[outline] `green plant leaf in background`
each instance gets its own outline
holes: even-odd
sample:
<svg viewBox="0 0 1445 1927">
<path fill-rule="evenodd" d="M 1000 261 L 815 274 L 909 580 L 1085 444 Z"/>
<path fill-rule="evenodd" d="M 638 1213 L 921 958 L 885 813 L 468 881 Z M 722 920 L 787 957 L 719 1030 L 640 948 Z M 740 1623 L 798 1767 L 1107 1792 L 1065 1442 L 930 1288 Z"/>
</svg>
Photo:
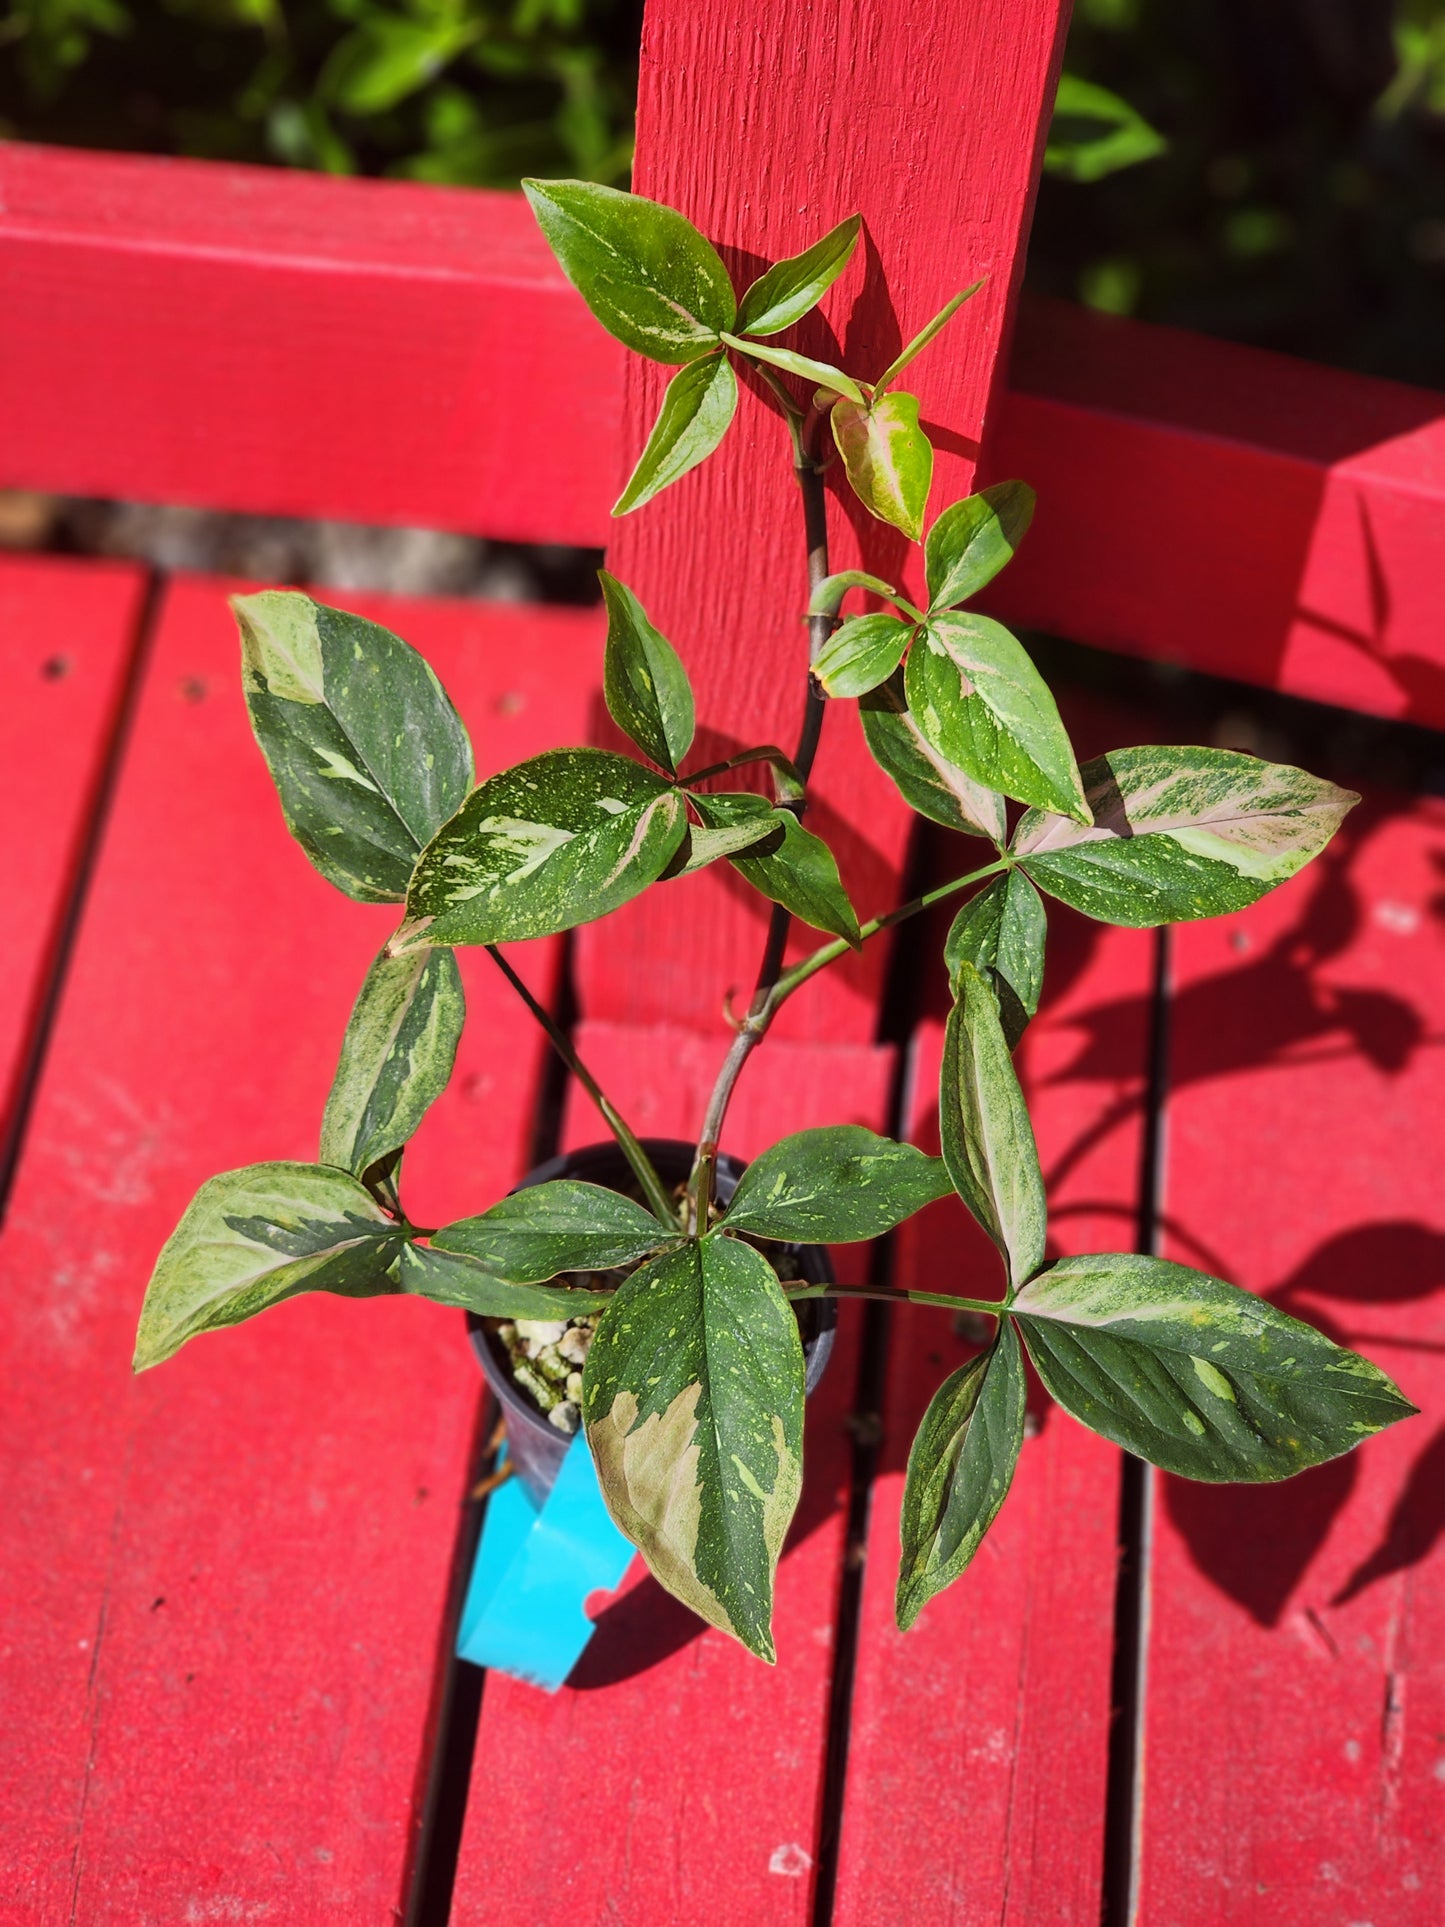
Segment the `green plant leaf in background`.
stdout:
<svg viewBox="0 0 1445 1927">
<path fill-rule="evenodd" d="M 902 1552 L 896 1595 L 896 1617 L 900 1630 L 908 1631 L 926 1603 L 955 1580 L 972 1560 L 1007 1495 L 1022 1443 L 1027 1389 L 1022 1356 L 1011 1319 L 1003 1318 L 992 1346 L 950 1375 L 930 1402 L 910 1450 L 900 1524 Z"/>
<path fill-rule="evenodd" d="M 645 447 L 612 513 L 618 517 L 641 507 L 708 457 L 722 441 L 734 417 L 738 395 L 737 380 L 725 353 L 709 353 L 681 368 L 668 384 L 659 415 Z"/>
<path fill-rule="evenodd" d="M 660 876 L 682 839 L 686 823 L 681 795 L 665 780 L 631 759 L 592 749 L 550 751 L 485 781 L 423 851 L 407 895 L 407 921 L 391 942 L 394 955 L 421 943 L 492 943 L 556 933 L 610 913 Z"/>
<path fill-rule="evenodd" d="M 885 681 L 895 672 L 916 629 L 912 623 L 883 612 L 853 617 L 839 626 L 822 649 L 814 666 L 815 677 L 830 696 L 843 698 L 863 696 Z"/>
<path fill-rule="evenodd" d="M 604 694 L 610 716 L 638 747 L 671 776 L 691 746 L 695 731 L 694 699 L 686 672 L 670 642 L 657 630 L 632 592 L 605 570 L 598 571 L 609 623 L 604 658 Z"/>
<path fill-rule="evenodd" d="M 667 1230 L 644 1206 L 614 1191 L 575 1179 L 559 1179 L 519 1189 L 483 1213 L 448 1225 L 432 1235 L 431 1249 L 469 1257 L 499 1279 L 518 1285 L 539 1283 L 565 1272 L 611 1270 L 653 1254 L 670 1241 Z"/>
<path fill-rule="evenodd" d="M 940 1133 L 942 1154 L 955 1189 L 1003 1255 L 1011 1288 L 1018 1289 L 1043 1263 L 1047 1219 L 1045 1195 L 1031 1122 L 1011 1059 L 994 990 L 972 964 L 960 960 L 954 974 L 956 1001 L 947 1023 L 940 1079 Z"/>
<path fill-rule="evenodd" d="M 1241 910 L 1296 873 L 1325 847 L 1359 796 L 1291 766 L 1272 764 L 1242 753 L 1201 747 L 1145 747 L 1114 751 L 1089 763 L 1082 772 L 1091 820 L 1086 827 L 1047 811 L 1031 810 L 1017 824 L 1012 847 L 1021 867 L 1048 893 L 1099 920 L 1140 928 Z"/>
<path fill-rule="evenodd" d="M 868 749 L 914 811 L 964 834 L 984 835 L 1001 848 L 1007 835 L 1005 798 L 944 757 L 922 733 L 907 706 L 902 673 L 897 673 L 860 701 L 860 713 Z"/>
<path fill-rule="evenodd" d="M 453 952 L 440 946 L 393 958 L 384 951 L 371 965 L 352 1010 L 323 1119 L 319 1151 L 320 1163 L 345 1169 L 360 1177 L 408 1141 L 450 1077 L 465 1018 L 464 992 Z"/>
<path fill-rule="evenodd" d="M 735 325 L 736 302 L 726 268 L 710 242 L 679 212 L 644 198 L 588 182 L 525 180 L 522 185 L 540 227 L 563 269 L 600 323 L 615 337 L 640 354 L 664 364 L 690 362 L 718 345 L 721 334 Z"/>
<path fill-rule="evenodd" d="M 920 540 L 933 469 L 933 448 L 919 425 L 917 397 L 899 392 L 877 396 L 870 406 L 842 398 L 829 413 L 833 436 L 854 493 L 873 516 L 899 529 L 912 540 Z"/>
<path fill-rule="evenodd" d="M 1021 644 L 1003 625 L 981 615 L 944 611 L 930 617 L 909 651 L 904 684 L 908 708 L 924 736 L 947 760 L 965 769 L 975 780 L 1010 797 L 1090 820 L 1079 771 L 1053 696 Z"/>
<path fill-rule="evenodd" d="M 244 685 L 252 726 L 277 788 L 288 828 L 321 874 L 351 897 L 364 902 L 402 901 L 419 852 L 463 801 L 474 775 L 470 743 L 455 710 L 424 657 L 379 625 L 315 602 L 298 592 L 266 591 L 231 598 L 241 635 Z"/>
<path fill-rule="evenodd" d="M 1096 1432 L 1170 1472 L 1205 1481 L 1273 1481 L 1337 1456 L 1415 1410 L 1378 1368 L 1252 1294 L 1197 1271 L 1149 1256 L 1113 1254 L 1062 1259 L 1020 1291 L 1015 1307 L 1021 1333 L 1047 1390 L 1073 1415 Z"/>
<path fill-rule="evenodd" d="M 299 1292 L 317 1290 L 355 1297 L 386 1295 L 397 1289 L 388 1272 L 405 1243 L 404 1233 L 356 1178 L 340 1170 L 294 1162 L 269 1162 L 221 1174 L 203 1184 L 160 1253 L 144 1296 L 136 1339 L 134 1370 L 145 1370 L 171 1357 L 191 1336 L 239 1323 Z"/>
<path fill-rule="evenodd" d="M 502 1279 L 475 1259 L 463 1253 L 408 1243 L 395 1261 L 394 1273 L 399 1293 L 462 1309 L 484 1317 L 555 1320 L 586 1316 L 602 1310 L 610 1301 L 611 1293 L 541 1284 L 518 1284 Z"/>
<path fill-rule="evenodd" d="M 1060 77 L 1044 159 L 1045 169 L 1080 182 L 1092 182 L 1168 152 L 1168 142 L 1126 101 L 1108 89 L 1065 71 Z"/>
<path fill-rule="evenodd" d="M 352 115 L 363 116 L 382 114 L 436 79 L 445 67 L 486 31 L 485 21 L 443 16 L 427 19 L 377 12 L 364 16 L 356 28 L 336 44 L 321 71 L 316 90 L 322 100 Z"/>
<path fill-rule="evenodd" d="M 772 1269 L 755 1247 L 714 1233 L 646 1263 L 623 1282 L 600 1322 L 584 1368 L 583 1409 L 586 1433 L 609 1512 L 663 1586 L 701 1616 L 771 1663 L 775 1657 L 771 1627 L 774 1573 L 801 1486 L 804 1362 L 797 1322 Z"/>
<path fill-rule="evenodd" d="M 1033 489 L 1021 481 L 1002 482 L 954 503 L 937 518 L 928 532 L 925 547 L 925 562 L 931 609 L 936 611 L 962 602 L 987 584 L 1010 562 L 1031 522 L 1036 500 Z"/>
<path fill-rule="evenodd" d="M 812 1128 L 782 1139 L 748 1165 L 726 1210 L 723 1229 L 788 1242 L 836 1243 L 879 1238 L 921 1208 L 950 1192 L 950 1181 L 943 1162 L 908 1144 L 896 1142 L 859 1125 Z"/>
<path fill-rule="evenodd" d="M 855 249 L 862 220 L 857 214 L 844 220 L 805 252 L 774 264 L 745 292 L 735 326 L 740 335 L 771 335 L 786 329 L 812 310 L 846 266 Z"/>
<path fill-rule="evenodd" d="M 866 406 L 862 391 L 852 379 L 833 365 L 792 351 L 741 339 L 731 334 L 724 334 L 722 338 L 726 345 L 747 357 L 769 364 L 826 390 L 829 394 L 843 396 L 860 407 Z"/>
<path fill-rule="evenodd" d="M 1036 1014 L 1041 993 L 1047 928 L 1046 912 L 1037 892 L 1024 873 L 1011 869 L 993 880 L 958 912 L 945 941 L 944 961 L 956 995 L 958 967 L 966 961 L 991 984 L 998 998 L 1001 1023 L 1010 1049 L 1015 1048 L 1029 1020 Z"/>
</svg>

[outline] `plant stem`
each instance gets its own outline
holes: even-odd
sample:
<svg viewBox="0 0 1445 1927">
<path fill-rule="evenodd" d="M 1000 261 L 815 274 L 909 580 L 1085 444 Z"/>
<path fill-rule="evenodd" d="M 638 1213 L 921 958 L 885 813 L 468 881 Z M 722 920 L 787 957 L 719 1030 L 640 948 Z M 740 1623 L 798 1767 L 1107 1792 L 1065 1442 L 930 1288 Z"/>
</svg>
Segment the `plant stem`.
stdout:
<svg viewBox="0 0 1445 1927">
<path fill-rule="evenodd" d="M 920 1291 L 852 1286 L 814 1284 L 799 1288 L 784 1287 L 785 1294 L 791 1302 L 828 1296 L 877 1300 L 886 1303 L 906 1302 L 980 1313 L 998 1318 L 1009 1309 L 1005 1301 L 988 1301 Z"/>
<path fill-rule="evenodd" d="M 643 1147 L 578 1055 L 570 1039 L 535 997 L 495 944 L 485 945 L 488 954 L 543 1029 L 559 1057 L 591 1097 L 616 1140 L 642 1188 L 649 1205 L 661 1222 L 673 1230 L 679 1225 L 679 1215 L 671 1197 Z"/>
</svg>

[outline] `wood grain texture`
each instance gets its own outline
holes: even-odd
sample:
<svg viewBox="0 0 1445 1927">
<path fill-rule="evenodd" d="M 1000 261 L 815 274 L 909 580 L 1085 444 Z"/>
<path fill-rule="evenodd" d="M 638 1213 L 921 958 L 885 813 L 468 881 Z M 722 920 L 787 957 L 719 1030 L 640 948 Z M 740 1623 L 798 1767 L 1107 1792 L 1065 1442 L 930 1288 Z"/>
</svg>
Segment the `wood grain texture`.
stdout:
<svg viewBox="0 0 1445 1927">
<path fill-rule="evenodd" d="M 1445 809 L 1377 796 L 1348 821 L 1344 834 L 1309 872 L 1244 914 L 1177 933 L 1166 1200 L 1169 1256 L 1216 1270 L 1363 1351 L 1392 1373 L 1424 1413 L 1341 1460 L 1275 1488 L 1237 1489 L 1158 1481 L 1143 1781 L 1141 1920 L 1296 1927 L 1367 1921 L 1410 1927 L 1436 1921 L 1445 1880 L 1445 1317 L 1445 1220 L 1439 1185 L 1445 980 L 1440 891 Z"/>
<path fill-rule="evenodd" d="M 835 1912 L 837 1927 L 889 1927 L 902 1920 L 983 1927 L 983 1923 L 1095 1922 L 1099 1919 L 1117 1537 L 1118 1453 L 1052 1405 L 1030 1372 L 1030 1421 L 1013 1487 L 971 1568 L 902 1636 L 894 1622 L 901 1500 L 908 1450 L 927 1403 L 947 1375 L 976 1350 L 942 1311 L 909 1306 L 893 1313 L 881 1467 L 873 1488 Z M 1018 1053 L 1049 1191 L 1051 1254 L 1132 1247 L 1135 1232 L 1151 947 L 1146 933 L 1109 930 L 1054 909 L 1044 1003 Z M 896 1283 L 989 1298 L 1003 1289 L 996 1252 L 957 1200 L 941 1201 L 898 1233 Z M 942 1021 L 934 1016 L 915 1040 L 913 1140 L 935 1150 Z M 934 952 L 923 967 L 942 975 Z"/>
<path fill-rule="evenodd" d="M 131 1380 L 135 1314 L 154 1254 L 196 1185 L 215 1170 L 261 1158 L 310 1156 L 349 1003 L 392 914 L 353 905 L 325 886 L 287 836 L 241 702 L 235 635 L 219 583 L 190 581 L 171 588 L 0 1250 L 0 1461 L 0 1633 L 6 1714 L 0 1781 L 7 1919 L 125 1924 L 234 1919 L 388 1921 L 399 1904 L 424 1778 L 442 1614 L 479 1387 L 459 1317 L 411 1302 L 302 1299 L 239 1331 L 201 1341 L 160 1372 Z M 425 648 L 473 726 L 483 767 L 579 733 L 597 642 L 591 617 L 460 604 L 399 606 L 368 598 L 362 605 Z M 417 1209 L 472 1209 L 506 1187 L 523 1161 L 539 1052 L 490 964 L 469 958 L 471 1025 L 459 1079 L 405 1175 Z M 523 963 L 543 983 L 546 955 Z"/>
<path fill-rule="evenodd" d="M 16 807 L 24 805 L 0 856 L 0 895 L 6 906 L 0 929 L 0 1120 L 0 1143 L 7 1141 L 19 1095 L 17 1085 L 55 963 L 62 918 L 75 885 L 77 864 L 97 805 L 97 792 L 137 634 L 144 586 L 143 573 L 125 564 L 60 562 L 46 557 L 0 557 L 0 669 L 7 695 L 0 707 L 0 768 Z"/>
</svg>

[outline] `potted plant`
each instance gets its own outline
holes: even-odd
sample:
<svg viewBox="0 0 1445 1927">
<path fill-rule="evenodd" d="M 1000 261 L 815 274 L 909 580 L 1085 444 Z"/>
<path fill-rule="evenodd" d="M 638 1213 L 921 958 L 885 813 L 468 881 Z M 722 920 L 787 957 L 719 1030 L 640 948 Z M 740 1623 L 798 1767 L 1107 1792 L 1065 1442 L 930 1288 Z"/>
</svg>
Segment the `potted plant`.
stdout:
<svg viewBox="0 0 1445 1927">
<path fill-rule="evenodd" d="M 549 181 L 526 189 L 545 236 L 598 320 L 633 350 L 675 367 L 658 420 L 616 509 L 633 512 L 716 448 L 733 418 L 739 367 L 763 383 L 785 427 L 803 501 L 809 624 L 805 725 L 791 755 L 766 742 L 694 767 L 694 696 L 679 657 L 626 586 L 606 572 L 605 700 L 636 753 L 559 748 L 475 783 L 470 744 L 450 701 L 422 657 L 380 627 L 284 591 L 237 597 L 247 702 L 291 830 L 324 877 L 357 900 L 400 905 L 399 927 L 367 973 L 344 1037 L 315 1164 L 258 1164 L 205 1183 L 161 1253 L 141 1311 L 136 1367 L 302 1291 L 417 1294 L 509 1326 L 590 1334 L 570 1384 L 609 1509 L 664 1587 L 769 1660 L 774 1571 L 801 1486 L 805 1364 L 797 1311 L 837 1287 L 779 1259 L 780 1249 L 876 1238 L 952 1189 L 998 1247 L 1001 1296 L 908 1292 L 913 1300 L 986 1316 L 992 1340 L 938 1389 L 908 1458 L 897 1609 L 903 1627 L 969 1563 L 1006 1495 L 1023 1434 L 1026 1352 L 1057 1402 L 1099 1433 L 1171 1472 L 1203 1480 L 1279 1480 L 1339 1454 L 1414 1410 L 1378 1368 L 1245 1291 L 1190 1268 L 1126 1252 L 1047 1261 L 1045 1188 L 1011 1053 L 1040 1000 L 1049 896 L 1102 920 L 1141 927 L 1240 909 L 1292 876 L 1323 848 L 1356 798 L 1304 772 L 1218 749 L 1134 747 L 1079 766 L 1051 695 L 1019 641 L 965 604 L 1012 557 L 1032 514 L 1032 491 L 1010 481 L 950 504 L 925 528 L 933 453 L 900 378 L 968 294 L 960 294 L 883 370 L 866 379 L 777 344 L 847 267 L 859 234 L 853 218 L 737 293 L 715 248 L 675 210 L 592 184 Z M 599 919 L 647 889 L 724 861 L 774 905 L 755 991 L 733 1034 L 686 1166 L 664 1172 L 518 977 L 500 946 Z M 850 949 L 950 897 L 961 903 L 943 950 L 953 995 L 940 1081 L 941 1158 L 846 1124 L 792 1134 L 718 1185 L 730 1095 L 783 1004 Z M 407 1217 L 399 1171 L 404 1145 L 448 1080 L 463 1020 L 455 945 L 484 945 L 595 1103 L 615 1141 L 626 1184 L 549 1174 L 456 1224 L 420 1228 Z M 826 842 L 804 824 L 809 776 L 828 701 L 858 701 L 870 750 L 911 807 L 975 844 L 948 883 L 859 920 Z M 832 459 L 867 510 L 923 546 L 926 607 L 871 574 L 828 572 L 822 468 Z M 810 956 L 783 967 L 791 918 L 822 934 Z M 886 606 L 841 618 L 845 597 L 862 591 Z"/>
</svg>

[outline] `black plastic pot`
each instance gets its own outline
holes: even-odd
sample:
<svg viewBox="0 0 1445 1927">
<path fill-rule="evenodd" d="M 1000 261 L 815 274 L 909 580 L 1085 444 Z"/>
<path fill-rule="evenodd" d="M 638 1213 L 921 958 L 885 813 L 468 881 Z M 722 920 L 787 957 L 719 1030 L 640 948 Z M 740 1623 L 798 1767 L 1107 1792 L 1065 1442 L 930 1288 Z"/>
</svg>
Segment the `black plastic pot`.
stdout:
<svg viewBox="0 0 1445 1927">
<path fill-rule="evenodd" d="M 488 1382 L 506 1417 L 509 1455 L 516 1473 L 536 1501 L 542 1502 L 555 1480 L 571 1439 L 552 1424 L 513 1379 L 506 1349 L 479 1316 L 467 1314 L 470 1338 Z M 519 1190 L 561 1178 L 574 1178 L 620 1191 L 630 1188 L 633 1173 L 615 1143 L 605 1142 L 554 1158 L 534 1170 L 515 1188 Z M 803 1300 L 795 1306 L 804 1346 L 806 1392 L 810 1394 L 822 1376 L 834 1344 L 837 1302 L 831 1298 Z M 678 1140 L 644 1140 L 644 1147 L 667 1185 L 681 1184 L 690 1174 L 695 1146 Z M 781 1248 L 793 1254 L 805 1279 L 818 1285 L 833 1282 L 825 1247 L 788 1245 Z M 716 1193 L 723 1203 L 732 1195 L 745 1167 L 741 1161 L 720 1154 L 716 1172 Z"/>
</svg>

